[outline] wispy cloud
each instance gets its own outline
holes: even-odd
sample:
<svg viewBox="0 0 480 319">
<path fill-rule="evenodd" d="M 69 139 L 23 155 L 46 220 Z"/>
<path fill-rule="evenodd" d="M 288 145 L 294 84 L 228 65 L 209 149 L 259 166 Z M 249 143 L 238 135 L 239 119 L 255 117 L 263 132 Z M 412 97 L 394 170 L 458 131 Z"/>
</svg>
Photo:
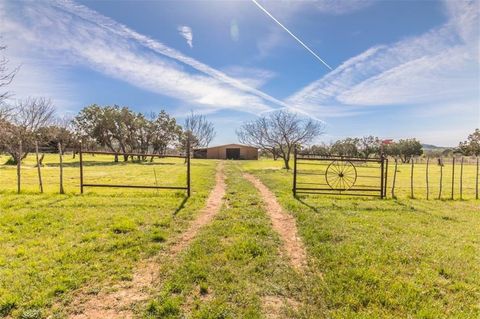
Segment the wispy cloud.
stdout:
<svg viewBox="0 0 480 319">
<path fill-rule="evenodd" d="M 324 111 L 339 115 L 347 115 L 352 111 L 360 112 L 367 106 L 440 104 L 457 99 L 463 99 L 468 96 L 480 100 L 478 89 L 480 83 L 478 46 L 479 42 L 479 17 L 478 2 L 446 1 L 446 9 L 449 19 L 445 24 L 422 35 L 406 39 L 390 45 L 378 45 L 346 61 L 337 68 L 323 77 L 300 90 L 287 99 L 286 102 L 317 116 L 322 116 Z"/>
<path fill-rule="evenodd" d="M 230 67 L 224 68 L 223 71 L 230 76 L 240 80 L 243 83 L 255 88 L 259 88 L 276 76 L 276 73 L 272 71 L 260 68 L 253 67 L 231 66 Z"/>
<path fill-rule="evenodd" d="M 312 0 L 313 4 L 316 9 L 322 12 L 336 15 L 345 14 L 353 12 L 360 10 L 369 6 L 375 2 L 374 0 Z"/>
<path fill-rule="evenodd" d="M 166 46 L 159 42 L 137 33 L 126 27 L 85 7 L 69 1 L 60 1 L 49 3 L 23 3 L 11 2 L 0 6 L 0 29 L 25 53 L 37 57 L 48 57 L 53 61 L 85 66 L 113 77 L 130 83 L 138 87 L 181 100 L 188 104 L 197 105 L 214 109 L 229 108 L 241 109 L 246 112 L 256 113 L 271 109 L 273 103 L 284 107 L 284 103 L 221 72 Z M 196 72 L 187 72 L 182 64 L 192 67 Z M 22 34 L 22 41 L 14 41 L 14 35 Z"/>
<path fill-rule="evenodd" d="M 192 30 L 190 27 L 186 26 L 179 26 L 178 29 L 179 33 L 186 41 L 190 48 L 194 47 L 193 46 L 193 35 Z"/>
<path fill-rule="evenodd" d="M 144 35 L 140 34 L 129 28 L 84 6 L 68 0 L 59 0 L 53 3 L 59 8 L 81 18 L 118 36 L 124 40 L 132 40 L 139 45 L 141 45 L 157 53 L 165 56 L 187 65 L 213 78 L 238 90 L 251 94 L 271 103 L 284 107 L 287 105 L 283 102 L 263 92 L 249 86 L 236 79 L 232 78 L 221 72 L 178 51 L 167 46 L 162 43 Z"/>
</svg>

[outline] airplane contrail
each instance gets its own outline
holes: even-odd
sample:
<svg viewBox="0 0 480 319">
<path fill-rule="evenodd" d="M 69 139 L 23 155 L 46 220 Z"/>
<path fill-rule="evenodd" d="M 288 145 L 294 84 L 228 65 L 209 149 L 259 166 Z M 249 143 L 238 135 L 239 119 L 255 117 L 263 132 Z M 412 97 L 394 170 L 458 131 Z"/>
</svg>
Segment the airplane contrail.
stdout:
<svg viewBox="0 0 480 319">
<path fill-rule="evenodd" d="M 298 42 L 308 51 L 323 64 L 328 68 L 328 69 L 333 70 L 329 65 L 312 50 L 296 36 L 280 22 L 271 14 L 261 5 L 255 0 L 251 0 L 251 1 L 273 20 L 288 33 Z"/>
</svg>

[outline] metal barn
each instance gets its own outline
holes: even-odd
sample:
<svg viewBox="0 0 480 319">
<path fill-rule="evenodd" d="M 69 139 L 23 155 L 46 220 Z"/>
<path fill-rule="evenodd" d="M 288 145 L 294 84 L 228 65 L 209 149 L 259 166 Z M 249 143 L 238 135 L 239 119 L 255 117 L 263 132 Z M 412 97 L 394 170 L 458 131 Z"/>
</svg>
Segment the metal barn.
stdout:
<svg viewBox="0 0 480 319">
<path fill-rule="evenodd" d="M 214 159 L 223 159 L 246 160 L 258 160 L 258 150 L 257 148 L 240 144 L 226 144 L 212 147 L 195 149 L 193 151 L 193 158 Z"/>
</svg>

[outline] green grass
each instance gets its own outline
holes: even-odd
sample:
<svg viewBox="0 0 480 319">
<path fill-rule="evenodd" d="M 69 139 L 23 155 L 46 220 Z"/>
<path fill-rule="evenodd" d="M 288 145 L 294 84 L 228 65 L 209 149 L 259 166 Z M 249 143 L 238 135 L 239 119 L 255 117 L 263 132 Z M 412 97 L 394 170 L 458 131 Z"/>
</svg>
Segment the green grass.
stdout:
<svg viewBox="0 0 480 319">
<path fill-rule="evenodd" d="M 237 163 L 231 162 L 227 164 L 227 184 L 228 190 L 224 207 L 214 221 L 201 232 L 194 242 L 180 258 L 171 265 L 165 265 L 166 271 L 158 297 L 151 301 L 145 311 L 145 318 L 263 318 L 262 305 L 264 299 L 273 297 L 282 300 L 289 300 L 297 306 L 289 306 L 288 302 L 277 311 L 287 318 L 305 317 L 318 318 L 321 314 L 322 304 L 320 295 L 311 295 L 313 291 L 308 288 L 315 282 L 321 280 L 314 273 L 306 279 L 294 272 L 280 252 L 281 244 L 278 235 L 271 229 L 269 219 L 264 210 L 262 200 L 250 183 L 243 178 Z"/>
<path fill-rule="evenodd" d="M 258 163 L 244 161 L 243 168 L 260 177 L 277 195 L 282 205 L 296 217 L 300 233 L 306 244 L 308 252 L 317 271 L 323 273 L 326 283 L 324 287 L 320 286 L 318 293 L 323 296 L 327 309 L 326 316 L 336 318 L 397 318 L 401 317 L 428 318 L 475 318 L 480 316 L 480 237 L 480 203 L 474 200 L 450 201 L 408 199 L 406 190 L 401 191 L 398 200 L 382 200 L 366 198 L 336 197 L 316 195 L 304 195 L 295 200 L 291 193 L 291 172 L 275 169 L 281 165 L 268 160 Z M 405 189 L 404 177 L 400 176 L 398 185 Z M 403 165 L 398 174 L 405 172 Z"/>
<path fill-rule="evenodd" d="M 88 189 L 84 195 L 78 195 L 78 164 L 70 160 L 70 165 L 65 168 L 67 195 L 58 195 L 58 181 L 54 175 L 58 169 L 55 156 L 47 156 L 44 169 L 45 194 L 37 194 L 36 173 L 28 157 L 23 171 L 24 193 L 20 195 L 15 194 L 15 167 L 4 167 L 0 168 L 0 251 L 0 316 L 10 314 L 16 317 L 45 317 L 54 303 L 63 304 L 71 298 L 72 291 L 85 286 L 94 291 L 112 282 L 130 279 L 134 267 L 138 260 L 157 253 L 164 246 L 164 242 L 183 229 L 204 204 L 207 195 L 212 187 L 215 161 L 193 162 L 193 196 L 186 201 L 184 191 L 163 191 L 120 189 Z M 180 161 L 171 165 L 153 164 L 113 164 L 106 162 L 112 159 L 96 157 L 104 163 L 86 167 L 86 176 L 95 182 L 104 181 L 120 182 L 125 176 L 132 184 L 152 184 L 152 167 L 156 167 L 158 177 L 162 183 L 173 184 L 184 180 L 184 165 Z"/>
<path fill-rule="evenodd" d="M 386 199 L 308 195 L 292 198 L 292 172 L 281 169 L 282 163 L 269 160 L 256 161 L 226 161 L 227 187 L 226 203 L 217 217 L 201 231 L 188 248 L 174 259 L 163 260 L 160 273 L 162 277 L 152 296 L 139 315 L 148 318 L 261 318 L 265 316 L 265 299 L 277 299 L 282 306 L 277 311 L 283 318 L 476 318 L 480 316 L 480 202 L 474 199 L 474 167 L 470 165 L 464 167 L 464 200 L 450 201 L 451 165 L 444 168 L 444 200 L 425 200 L 425 165 L 415 165 L 415 199 L 410 199 L 410 165 L 400 165 L 397 174 L 397 199 Z M 192 161 L 193 196 L 185 202 L 184 192 L 129 189 L 103 189 L 87 188 L 84 195 L 79 194 L 78 158 L 65 157 L 65 195 L 58 195 L 58 158 L 49 154 L 42 169 L 46 193 L 39 195 L 34 157 L 30 156 L 24 161 L 22 194 L 16 195 L 15 166 L 0 165 L 0 317 L 10 315 L 15 318 L 43 318 L 53 313 L 62 318 L 75 290 L 80 288 L 95 292 L 116 282 L 131 280 L 134 267 L 141 259 L 157 254 L 195 218 L 213 186 L 215 161 L 197 160 Z M 85 170 L 85 182 L 112 183 L 182 185 L 185 181 L 185 168 L 181 160 L 157 160 L 152 163 L 113 163 L 109 156 L 87 156 Z M 272 229 L 258 193 L 241 175 L 244 170 L 259 177 L 277 196 L 282 206 L 295 217 L 300 235 L 306 245 L 310 270 L 304 275 L 297 274 L 290 266 L 281 251 L 281 240 Z M 438 166 L 431 165 L 431 198 L 438 196 Z M 392 181 L 393 165 L 389 169 L 389 186 Z M 0 157 L 1 164 L 8 157 Z M 458 198 L 458 184 L 454 192 Z"/>
</svg>

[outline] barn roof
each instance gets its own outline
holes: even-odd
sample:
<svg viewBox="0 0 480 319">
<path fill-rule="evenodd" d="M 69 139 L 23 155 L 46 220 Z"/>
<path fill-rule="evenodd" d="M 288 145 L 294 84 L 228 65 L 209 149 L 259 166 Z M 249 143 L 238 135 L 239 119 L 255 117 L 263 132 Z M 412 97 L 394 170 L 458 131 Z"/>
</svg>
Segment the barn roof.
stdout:
<svg viewBox="0 0 480 319">
<path fill-rule="evenodd" d="M 196 148 L 196 150 L 207 149 L 219 148 L 226 147 L 240 147 L 247 148 L 258 149 L 258 148 L 246 145 L 236 143 L 232 143 L 230 144 L 219 145 L 208 147 L 200 148 Z"/>
</svg>

